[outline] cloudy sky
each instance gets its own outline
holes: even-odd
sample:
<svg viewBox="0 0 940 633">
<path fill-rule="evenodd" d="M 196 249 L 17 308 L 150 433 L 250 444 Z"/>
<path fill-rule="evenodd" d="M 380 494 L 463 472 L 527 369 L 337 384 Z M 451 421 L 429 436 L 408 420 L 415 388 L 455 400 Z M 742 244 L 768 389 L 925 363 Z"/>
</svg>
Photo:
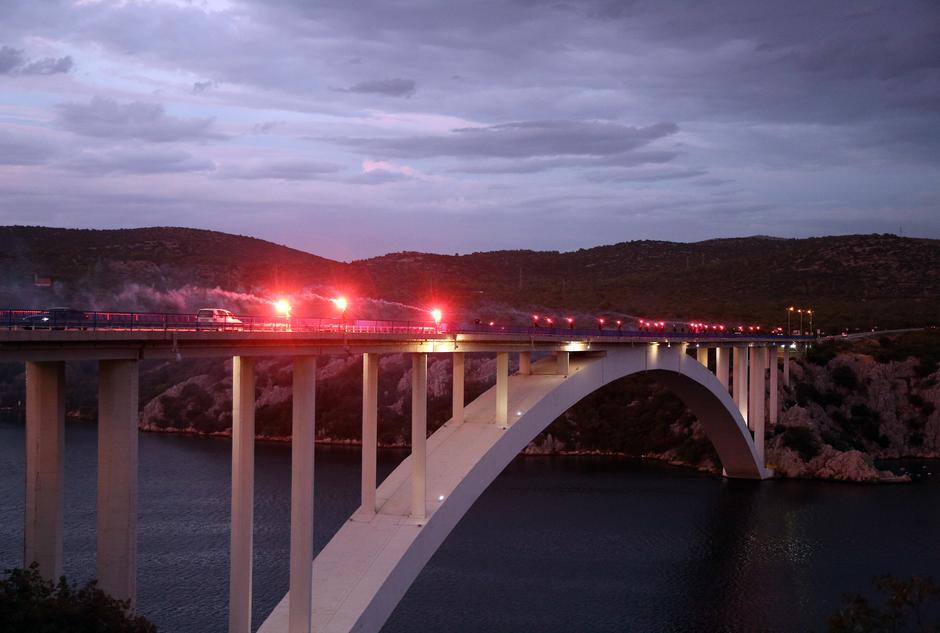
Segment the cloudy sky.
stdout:
<svg viewBox="0 0 940 633">
<path fill-rule="evenodd" d="M 692 240 L 754 234 L 792 236 L 881 231 L 940 238 L 940 6 L 935 0 L 888 2 L 699 2 L 588 0 L 364 0 L 0 0 L 0 223 L 103 228 L 178 224 L 251 235 L 345 260 L 400 250 L 464 252 L 502 248 L 571 249 L 633 239 Z"/>
</svg>

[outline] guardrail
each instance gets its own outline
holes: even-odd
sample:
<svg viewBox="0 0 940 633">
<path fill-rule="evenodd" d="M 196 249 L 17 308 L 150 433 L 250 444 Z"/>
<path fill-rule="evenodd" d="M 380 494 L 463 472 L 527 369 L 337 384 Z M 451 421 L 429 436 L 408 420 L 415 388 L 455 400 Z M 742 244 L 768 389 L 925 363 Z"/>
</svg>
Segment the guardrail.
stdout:
<svg viewBox="0 0 940 633">
<path fill-rule="evenodd" d="M 331 318 L 263 317 L 240 315 L 223 320 L 206 320 L 190 314 L 96 311 L 61 311 L 10 309 L 0 311 L 0 328 L 11 330 L 170 331 L 283 332 L 357 333 L 388 333 L 433 334 L 446 331 L 446 325 L 433 322 L 377 320 L 348 320 Z"/>
<path fill-rule="evenodd" d="M 634 330 L 617 329 L 521 326 L 494 324 L 462 324 L 452 327 L 445 323 L 438 324 L 432 321 L 346 320 L 339 318 L 267 317 L 237 315 L 224 321 L 201 319 L 194 314 L 100 311 L 14 309 L 0 310 L 0 328 L 10 330 L 173 331 L 280 332 L 367 334 L 371 333 L 424 335 L 443 334 L 508 334 L 529 336 L 626 338 L 690 340 L 740 338 L 765 340 L 771 338 L 792 341 L 814 341 L 814 336 L 790 336 L 768 332 L 742 332 L 738 330 L 715 331 L 673 330 L 669 328 Z"/>
</svg>

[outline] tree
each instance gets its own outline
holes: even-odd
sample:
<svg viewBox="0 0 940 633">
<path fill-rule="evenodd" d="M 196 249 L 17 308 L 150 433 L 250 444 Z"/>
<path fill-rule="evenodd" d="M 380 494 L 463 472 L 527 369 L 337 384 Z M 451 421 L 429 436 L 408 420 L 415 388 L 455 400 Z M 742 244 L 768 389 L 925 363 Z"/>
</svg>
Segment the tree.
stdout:
<svg viewBox="0 0 940 633">
<path fill-rule="evenodd" d="M 873 583 L 884 599 L 884 605 L 874 604 L 867 598 L 859 594 L 844 595 L 844 606 L 828 620 L 828 633 L 940 633 L 940 587 L 930 578 L 913 577 L 909 580 L 899 580 L 888 574 L 874 578 Z"/>
<path fill-rule="evenodd" d="M 98 588 L 93 580 L 80 588 L 75 584 L 69 584 L 63 575 L 56 583 L 46 580 L 39 574 L 37 564 L 33 563 L 28 569 L 5 570 L 7 577 L 0 581 L 0 628 L 6 633 L 156 633 L 158 628 L 144 618 L 130 614 L 128 601 L 117 600 Z"/>
</svg>

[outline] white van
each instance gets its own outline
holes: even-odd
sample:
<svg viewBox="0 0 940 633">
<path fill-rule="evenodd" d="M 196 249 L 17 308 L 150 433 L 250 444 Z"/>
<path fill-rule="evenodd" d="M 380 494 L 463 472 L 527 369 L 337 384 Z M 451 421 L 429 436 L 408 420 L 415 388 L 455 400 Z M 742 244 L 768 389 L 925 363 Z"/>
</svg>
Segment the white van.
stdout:
<svg viewBox="0 0 940 633">
<path fill-rule="evenodd" d="M 241 331 L 243 322 L 230 311 L 225 309 L 213 308 L 198 309 L 196 314 L 197 320 L 197 329 L 203 329 L 232 330 Z"/>
</svg>

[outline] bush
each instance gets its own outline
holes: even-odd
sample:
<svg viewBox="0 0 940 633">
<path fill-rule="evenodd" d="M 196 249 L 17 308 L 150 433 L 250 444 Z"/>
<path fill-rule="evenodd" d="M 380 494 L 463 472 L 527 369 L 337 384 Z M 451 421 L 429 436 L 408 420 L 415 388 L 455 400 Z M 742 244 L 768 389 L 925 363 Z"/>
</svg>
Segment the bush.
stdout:
<svg viewBox="0 0 940 633">
<path fill-rule="evenodd" d="M 0 580 L 0 619 L 4 633 L 156 633 L 157 628 L 143 617 L 130 615 L 128 602 L 115 599 L 96 587 L 94 580 L 80 588 L 67 582 L 64 576 L 56 583 L 42 579 L 34 562 L 28 569 L 6 570 L 7 578 Z"/>
<path fill-rule="evenodd" d="M 804 427 L 787 427 L 782 435 L 784 446 L 799 453 L 801 457 L 804 461 L 808 461 L 819 454 L 820 448 L 820 443 L 816 436 L 811 429 Z"/>
<path fill-rule="evenodd" d="M 831 375 L 834 384 L 838 387 L 853 391 L 858 385 L 858 379 L 855 373 L 849 365 L 840 365 L 832 370 Z"/>
<path fill-rule="evenodd" d="M 927 633 L 940 631 L 940 587 L 930 578 L 913 577 L 909 580 L 899 580 L 889 575 L 874 578 L 873 584 L 881 595 L 879 601 L 883 600 L 884 604 L 874 604 L 866 597 L 859 594 L 848 594 L 843 597 L 844 605 L 839 611 L 828 619 L 828 633 L 870 633 L 893 632 Z"/>
</svg>

